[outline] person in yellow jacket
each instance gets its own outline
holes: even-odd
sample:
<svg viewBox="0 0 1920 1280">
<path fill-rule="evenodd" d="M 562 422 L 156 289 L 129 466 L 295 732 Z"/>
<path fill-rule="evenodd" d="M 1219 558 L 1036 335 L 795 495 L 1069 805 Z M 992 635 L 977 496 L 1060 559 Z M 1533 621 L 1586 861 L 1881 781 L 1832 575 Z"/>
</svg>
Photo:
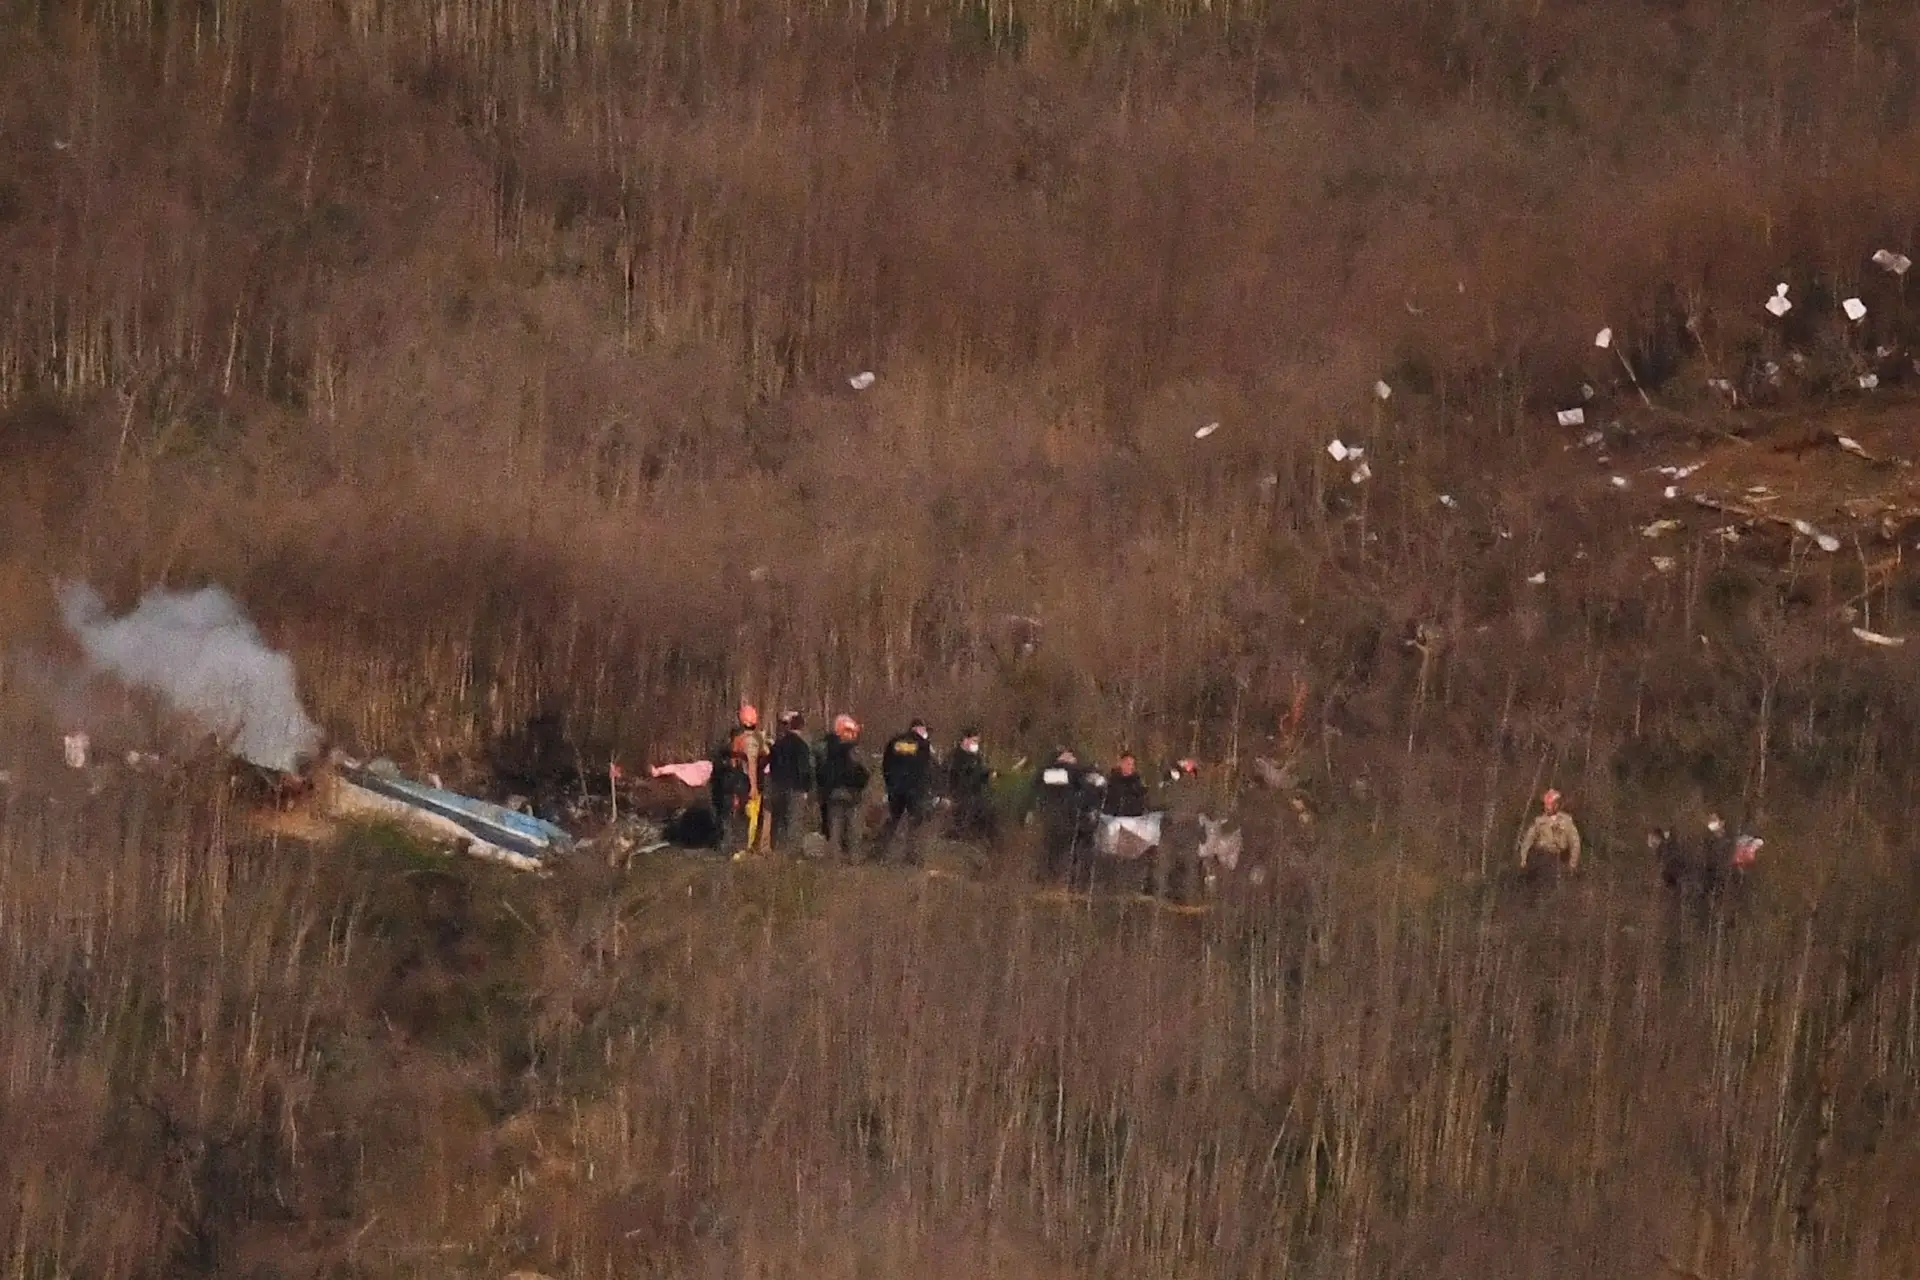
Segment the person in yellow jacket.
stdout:
<svg viewBox="0 0 1920 1280">
<path fill-rule="evenodd" d="M 716 815 L 721 827 L 723 850 L 743 853 L 754 848 L 758 837 L 762 776 L 769 747 L 765 734 L 760 730 L 757 708 L 742 702 L 734 725 L 716 758 L 712 785 Z"/>
<path fill-rule="evenodd" d="M 1544 865 L 1552 872 L 1563 870 L 1573 872 L 1578 870 L 1582 844 L 1580 832 L 1572 817 L 1561 808 L 1562 796 L 1557 790 L 1549 789 L 1542 795 L 1542 811 L 1530 823 L 1521 837 L 1518 849 L 1520 870 L 1525 873 Z M 1532 862 L 1536 855 L 1544 861 L 1539 864 Z"/>
</svg>

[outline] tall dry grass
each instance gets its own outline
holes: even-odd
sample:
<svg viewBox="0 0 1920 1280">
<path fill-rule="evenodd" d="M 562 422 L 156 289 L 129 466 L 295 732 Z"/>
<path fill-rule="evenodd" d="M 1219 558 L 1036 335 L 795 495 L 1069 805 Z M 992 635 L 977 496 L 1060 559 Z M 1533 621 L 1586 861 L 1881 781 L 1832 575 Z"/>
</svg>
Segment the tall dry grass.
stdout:
<svg viewBox="0 0 1920 1280">
<path fill-rule="evenodd" d="M 1012 888 L 799 868 L 749 871 L 652 864 L 617 882 L 580 870 L 546 886 L 474 865 L 445 869 L 367 834 L 326 850 L 260 843 L 192 788 L 42 809 L 15 801 L 5 815 L 8 1208 L 0 1222 L 10 1276 L 122 1276 L 705 1275 L 1074 1275 L 1577 1276 L 1902 1274 L 1909 1270 L 1916 972 L 1910 922 L 1881 902 L 1830 892 L 1813 925 L 1766 911 L 1706 927 L 1668 914 L 1619 867 L 1569 904 L 1461 891 L 1414 872 L 1398 851 L 1349 842 L 1339 856 L 1296 865 L 1286 899 L 1194 918 L 1038 903 Z"/>
<path fill-rule="evenodd" d="M 1914 32 L 1881 6 L 1212 4 L 127 4 L 0 8 L 0 640 L 55 649 L 48 578 L 82 573 L 124 598 L 155 582 L 221 581 L 294 653 L 315 710 L 338 741 L 451 773 L 537 705 L 559 701 L 583 735 L 630 760 L 700 749 L 733 699 L 985 724 L 996 747 L 1201 752 L 1228 782 L 1308 685 L 1302 768 L 1323 816 L 1312 835 L 1255 826 L 1273 856 L 1308 859 L 1324 951 L 1266 915 L 1150 924 L 1047 915 L 1023 901 L 775 875 L 459 888 L 369 846 L 315 855 L 242 837 L 203 784 L 46 809 L 19 787 L 0 823 L 6 962 L 11 1275 L 346 1274 L 958 1274 L 1898 1274 L 1912 1109 L 1911 773 L 1920 694 L 1902 663 L 1805 620 L 1860 589 L 1848 557 L 1773 572 L 1710 542 L 1658 577 L 1620 509 L 1590 497 L 1544 412 L 1591 380 L 1599 416 L 1633 400 L 1590 337 L 1610 323 L 1641 381 L 1670 406 L 1792 344 L 1835 353 L 1912 337 L 1904 296 L 1866 255 L 1913 246 Z M 1746 927 L 1696 938 L 1648 914 L 1633 830 L 1711 804 L 1742 807 L 1778 851 Z M 1550 778 L 1574 797 L 1607 883 L 1576 911 L 1522 913 L 1486 898 L 1528 796 Z M 0 767 L 28 773 L 61 722 L 13 673 L 0 701 Z M 1321 450 L 1331 436 L 1366 442 L 1377 478 L 1356 489 Z M 1754 305 L 1782 278 L 1803 302 L 1781 329 Z M 1040 651 L 1019 658 L 1006 615 L 1043 618 Z M 1848 335 L 1832 300 L 1859 292 L 1872 319 Z M 1418 620 L 1445 637 L 1426 661 L 1400 641 Z M 1874 616 L 1898 632 L 1911 604 L 1894 590 Z M 135 715 L 102 738 L 114 750 L 150 731 Z"/>
</svg>

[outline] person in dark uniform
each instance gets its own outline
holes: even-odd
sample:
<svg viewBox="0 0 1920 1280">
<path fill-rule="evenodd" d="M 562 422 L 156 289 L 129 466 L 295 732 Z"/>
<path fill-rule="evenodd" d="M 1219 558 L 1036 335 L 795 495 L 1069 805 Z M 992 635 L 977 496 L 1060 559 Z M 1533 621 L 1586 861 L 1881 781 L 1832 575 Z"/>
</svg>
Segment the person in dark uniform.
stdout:
<svg viewBox="0 0 1920 1280">
<path fill-rule="evenodd" d="M 1113 775 L 1108 779 L 1103 805 L 1103 812 L 1111 816 L 1131 818 L 1143 817 L 1148 811 L 1148 790 L 1145 780 L 1139 773 L 1135 756 L 1129 751 L 1120 756 Z"/>
<path fill-rule="evenodd" d="M 1203 883 L 1199 851 L 1206 834 L 1202 821 L 1203 794 L 1198 779 L 1198 765 L 1191 759 L 1183 759 L 1168 767 L 1158 795 L 1156 807 L 1163 812 L 1161 841 L 1155 853 L 1146 892 L 1169 901 L 1197 899 Z"/>
<path fill-rule="evenodd" d="M 1041 876 L 1042 880 L 1076 882 L 1083 866 L 1089 865 L 1093 835 L 1103 799 L 1104 779 L 1080 763 L 1075 752 L 1064 748 L 1056 752 L 1051 762 L 1040 770 L 1034 797 L 1034 811 L 1041 832 Z"/>
<path fill-rule="evenodd" d="M 781 716 L 778 733 L 768 752 L 766 777 L 763 791 L 766 808 L 763 821 L 769 833 L 769 846 L 776 853 L 790 848 L 794 813 L 814 786 L 814 761 L 811 747 L 804 737 L 804 718 L 798 711 L 788 711 Z"/>
<path fill-rule="evenodd" d="M 991 790 L 994 774 L 982 756 L 980 735 L 978 729 L 968 728 L 963 733 L 950 758 L 947 772 L 946 793 L 952 808 L 952 824 L 954 837 L 964 840 L 991 840 L 997 832 Z"/>
<path fill-rule="evenodd" d="M 843 714 L 836 717 L 831 730 L 822 741 L 815 774 L 815 784 L 821 809 L 822 831 L 830 846 L 837 843 L 844 859 L 850 862 L 859 862 L 857 831 L 860 798 L 869 781 L 868 768 L 858 755 L 859 724 L 852 716 Z"/>
<path fill-rule="evenodd" d="M 919 830 L 930 808 L 934 763 L 929 728 L 923 720 L 915 719 L 907 730 L 890 739 L 883 750 L 881 768 L 889 815 L 881 833 L 883 855 L 890 855 L 903 827 L 908 828 L 904 859 L 910 866 L 920 863 Z"/>
</svg>

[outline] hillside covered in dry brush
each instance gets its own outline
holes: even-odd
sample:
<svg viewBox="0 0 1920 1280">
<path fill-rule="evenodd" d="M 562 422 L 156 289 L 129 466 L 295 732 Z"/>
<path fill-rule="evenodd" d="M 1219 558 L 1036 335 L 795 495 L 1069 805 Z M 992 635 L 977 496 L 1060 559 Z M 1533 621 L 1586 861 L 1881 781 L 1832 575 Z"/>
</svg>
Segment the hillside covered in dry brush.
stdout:
<svg viewBox="0 0 1920 1280">
<path fill-rule="evenodd" d="M 665 0 L 0 0 L 0 646 L 59 654 L 55 582 L 83 578 L 124 604 L 152 585 L 222 584 L 285 652 L 331 741 L 451 775 L 542 706 L 629 764 L 704 749 L 734 700 L 982 728 L 1009 757 L 1053 745 L 1201 755 L 1223 800 L 1258 756 L 1290 752 L 1315 825 L 1256 795 L 1242 812 L 1287 890 L 1198 919 L 1036 904 L 1011 884 L 672 862 L 531 882 L 437 861 L 375 832 L 317 846 L 250 831 L 215 778 L 0 789 L 0 1276 L 27 1277 L 561 1275 L 1826 1276 L 1911 1274 L 1919 1002 L 1913 846 L 1920 707 L 1910 648 L 1862 645 L 1841 618 L 1903 637 L 1918 607 L 1904 508 L 1849 527 L 1837 553 L 1760 523 L 1735 542 L 1693 514 L 1655 549 L 1644 528 L 1674 508 L 1648 466 L 1702 452 L 1824 496 L 1857 461 L 1823 449 L 1833 422 L 1896 454 L 1920 424 L 1920 323 L 1875 249 L 1920 254 L 1920 30 L 1900 5 L 1723 0 L 1110 0 L 669 3 Z M 1768 837 L 1749 909 L 1705 928 L 1663 912 L 1640 835 L 1718 807 Z M 1514 901 L 1500 884 L 1529 799 L 1549 781 L 1564 790 L 1593 843 L 1587 882 L 1555 904 Z M 28 779 L 72 712 L 22 663 L 0 672 L 0 767 Z M 1579 404 L 1610 462 L 1555 414 Z M 1329 457 L 1333 439 L 1365 447 L 1369 475 Z"/>
</svg>

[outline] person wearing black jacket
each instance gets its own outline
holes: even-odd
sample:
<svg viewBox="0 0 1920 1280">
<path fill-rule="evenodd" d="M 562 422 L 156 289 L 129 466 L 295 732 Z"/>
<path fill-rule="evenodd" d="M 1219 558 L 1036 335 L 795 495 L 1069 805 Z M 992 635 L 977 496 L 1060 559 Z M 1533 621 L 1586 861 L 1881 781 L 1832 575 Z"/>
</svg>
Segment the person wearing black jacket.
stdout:
<svg viewBox="0 0 1920 1280">
<path fill-rule="evenodd" d="M 850 862 L 858 862 L 856 831 L 860 798 L 870 780 L 867 766 L 859 759 L 857 747 L 860 727 L 851 715 L 836 716 L 832 729 L 822 740 L 815 776 L 815 785 L 821 810 L 822 832 L 830 844 L 838 843 L 843 858 Z"/>
<path fill-rule="evenodd" d="M 1104 814 L 1118 817 L 1135 818 L 1144 816 L 1148 811 L 1148 790 L 1145 780 L 1138 772 L 1136 759 L 1131 752 L 1120 755 L 1113 777 L 1108 780 L 1103 807 Z"/>
<path fill-rule="evenodd" d="M 929 728 L 923 720 L 915 719 L 907 730 L 890 739 L 882 753 L 882 775 L 888 806 L 888 817 L 881 836 L 882 848 L 890 852 L 903 824 L 911 828 L 904 860 L 916 866 L 921 860 L 918 844 L 918 829 L 927 814 L 931 797 L 934 761 Z"/>
<path fill-rule="evenodd" d="M 803 736 L 804 718 L 799 712 L 789 711 L 780 718 L 780 730 L 768 753 L 766 777 L 763 792 L 766 811 L 763 821 L 769 833 L 770 848 L 777 852 L 785 850 L 790 842 L 794 812 L 814 784 L 814 761 L 811 747 Z"/>
<path fill-rule="evenodd" d="M 992 839 L 996 825 L 991 795 L 993 772 L 982 757 L 980 735 L 977 729 L 969 728 L 964 731 L 949 760 L 946 783 L 947 796 L 952 806 L 953 835 L 958 839 L 974 840 Z"/>
<path fill-rule="evenodd" d="M 1032 806 L 1041 831 L 1041 879 L 1079 881 L 1081 870 L 1089 864 L 1092 840 L 1103 801 L 1104 780 L 1098 774 L 1082 765 L 1073 751 L 1063 748 L 1043 767 L 1036 782 Z"/>
</svg>

